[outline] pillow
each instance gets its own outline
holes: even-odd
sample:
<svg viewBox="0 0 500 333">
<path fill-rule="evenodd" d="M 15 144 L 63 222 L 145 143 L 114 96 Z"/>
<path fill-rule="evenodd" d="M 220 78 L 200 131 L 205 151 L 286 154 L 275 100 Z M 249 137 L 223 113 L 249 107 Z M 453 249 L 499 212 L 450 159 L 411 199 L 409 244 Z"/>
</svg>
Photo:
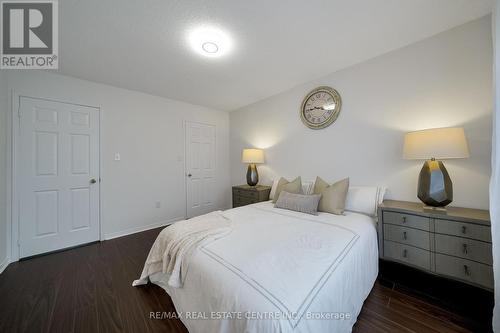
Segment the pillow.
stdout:
<svg viewBox="0 0 500 333">
<path fill-rule="evenodd" d="M 302 193 L 305 194 L 312 194 L 314 183 L 314 181 L 305 181 L 303 182 L 302 183 Z M 274 199 L 278 183 L 279 183 L 280 178 L 278 178 L 274 180 L 272 185 L 269 197 L 270 200 Z"/>
<path fill-rule="evenodd" d="M 274 199 L 278 183 L 280 179 L 281 178 L 278 178 L 274 180 L 272 185 L 269 197 L 270 200 Z"/>
<path fill-rule="evenodd" d="M 309 214 L 314 215 L 318 215 L 318 205 L 322 194 L 317 194 L 309 195 L 289 193 L 289 192 L 283 190 L 280 194 L 278 199 L 275 205 L 276 208 L 280 208 Z"/>
<path fill-rule="evenodd" d="M 348 190 L 345 209 L 347 210 L 364 214 L 374 217 L 377 215 L 378 206 L 382 203 L 386 191 L 386 187 L 351 186 Z"/>
<path fill-rule="evenodd" d="M 285 178 L 281 177 L 276 188 L 276 192 L 274 193 L 273 202 L 275 204 L 278 199 L 281 191 L 284 190 L 290 193 L 301 194 L 302 192 L 301 178 L 300 176 L 291 182 L 287 181 Z"/>
<path fill-rule="evenodd" d="M 349 178 L 346 178 L 335 183 L 330 185 L 323 180 L 319 177 L 317 177 L 315 183 L 314 190 L 314 194 L 321 194 L 322 196 L 320 200 L 318 210 L 324 212 L 340 215 L 344 213 L 346 198 L 349 186 Z"/>
<path fill-rule="evenodd" d="M 314 181 L 303 181 L 302 184 L 302 193 L 307 195 L 312 194 L 314 183 Z"/>
</svg>

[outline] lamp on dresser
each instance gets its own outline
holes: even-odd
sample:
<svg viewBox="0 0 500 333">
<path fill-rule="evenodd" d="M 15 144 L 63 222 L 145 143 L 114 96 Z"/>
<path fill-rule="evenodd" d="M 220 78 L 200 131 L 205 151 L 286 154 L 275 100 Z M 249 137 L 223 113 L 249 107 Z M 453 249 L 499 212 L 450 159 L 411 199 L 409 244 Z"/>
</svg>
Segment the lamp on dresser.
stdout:
<svg viewBox="0 0 500 333">
<path fill-rule="evenodd" d="M 418 198 L 425 204 L 424 208 L 428 209 L 445 211 L 444 207 L 453 201 L 453 188 L 451 179 L 441 159 L 448 159 L 465 158 L 469 157 L 469 151 L 465 134 L 463 128 L 436 128 L 406 133 L 404 143 L 404 158 L 426 160 L 420 172 L 418 182 Z"/>
<path fill-rule="evenodd" d="M 256 186 L 258 183 L 258 174 L 256 164 L 264 163 L 264 151 L 260 149 L 244 149 L 242 153 L 242 163 L 248 163 L 247 176 L 246 174 L 247 181 L 248 186 Z"/>
</svg>

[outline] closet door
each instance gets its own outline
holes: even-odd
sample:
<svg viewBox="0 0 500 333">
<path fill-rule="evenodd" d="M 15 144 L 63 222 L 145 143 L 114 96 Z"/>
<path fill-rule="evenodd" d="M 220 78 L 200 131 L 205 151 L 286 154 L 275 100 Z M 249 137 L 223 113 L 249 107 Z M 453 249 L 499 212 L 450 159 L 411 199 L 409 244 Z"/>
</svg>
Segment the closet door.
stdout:
<svg viewBox="0 0 500 333">
<path fill-rule="evenodd" d="M 216 150 L 215 146 L 216 140 L 216 130 L 215 126 L 206 124 L 191 122 L 186 122 L 185 138 L 186 146 L 186 175 L 187 205 L 187 216 L 188 218 L 204 214 L 212 211 L 216 209 L 214 195 L 215 191 L 216 159 Z"/>
<path fill-rule="evenodd" d="M 21 97 L 19 110 L 20 124 L 17 151 L 20 241 L 20 257 L 27 257 L 95 241 L 99 238 L 99 109 L 90 107 L 33 98 Z"/>
</svg>

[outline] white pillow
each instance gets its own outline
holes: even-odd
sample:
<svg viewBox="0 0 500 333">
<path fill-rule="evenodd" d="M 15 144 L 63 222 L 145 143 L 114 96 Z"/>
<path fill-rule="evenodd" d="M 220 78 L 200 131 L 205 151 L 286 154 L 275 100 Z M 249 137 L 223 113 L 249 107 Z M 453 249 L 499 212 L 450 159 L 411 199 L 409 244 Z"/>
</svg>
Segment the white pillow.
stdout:
<svg viewBox="0 0 500 333">
<path fill-rule="evenodd" d="M 279 180 L 282 177 L 277 177 L 273 182 L 270 193 L 269 198 L 270 200 L 274 199 L 274 198 L 276 191 Z"/>
<path fill-rule="evenodd" d="M 386 187 L 379 187 L 357 186 L 350 186 L 347 195 L 345 208 L 346 210 L 360 213 L 368 215 L 374 217 L 377 215 L 378 205 L 382 203 L 383 201 L 386 190 Z"/>
<path fill-rule="evenodd" d="M 306 181 L 302 182 L 302 194 L 308 195 L 313 193 L 312 192 L 314 187 L 314 181 Z M 270 200 L 274 199 L 278 182 L 281 177 L 277 177 L 273 182 L 270 193 L 269 198 Z"/>
<path fill-rule="evenodd" d="M 314 181 L 303 181 L 302 184 L 302 191 L 304 195 L 308 195 L 312 194 L 313 191 Z"/>
</svg>

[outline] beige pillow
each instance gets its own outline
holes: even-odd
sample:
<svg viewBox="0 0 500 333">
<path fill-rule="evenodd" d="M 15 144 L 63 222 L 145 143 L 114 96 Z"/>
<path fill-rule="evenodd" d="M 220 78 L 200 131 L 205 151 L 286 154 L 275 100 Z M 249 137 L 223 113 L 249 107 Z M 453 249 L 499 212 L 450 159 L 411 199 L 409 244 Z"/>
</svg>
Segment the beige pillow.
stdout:
<svg viewBox="0 0 500 333">
<path fill-rule="evenodd" d="M 346 199 L 349 187 L 349 178 L 346 178 L 335 183 L 330 185 L 323 180 L 319 177 L 317 177 L 315 183 L 314 190 L 314 194 L 321 194 L 322 196 L 319 203 L 318 211 L 330 213 L 334 214 L 339 215 L 343 214 L 345 207 Z"/>
<path fill-rule="evenodd" d="M 278 182 L 274 196 L 272 202 L 275 203 L 278 199 L 281 191 L 284 191 L 295 194 L 302 194 L 302 189 L 301 178 L 300 176 L 291 182 L 287 181 L 286 179 L 282 177 Z"/>
</svg>

